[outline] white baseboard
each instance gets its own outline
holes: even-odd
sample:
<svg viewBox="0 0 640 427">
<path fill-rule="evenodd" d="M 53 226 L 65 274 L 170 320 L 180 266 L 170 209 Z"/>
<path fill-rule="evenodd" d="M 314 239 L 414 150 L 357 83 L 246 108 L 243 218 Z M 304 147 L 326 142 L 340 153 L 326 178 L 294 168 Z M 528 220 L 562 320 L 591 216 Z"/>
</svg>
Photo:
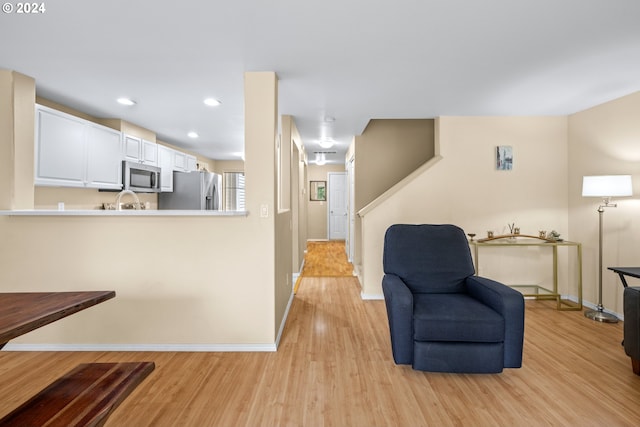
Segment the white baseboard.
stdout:
<svg viewBox="0 0 640 427">
<path fill-rule="evenodd" d="M 364 300 L 384 300 L 384 296 L 381 294 L 368 294 L 361 292 L 361 299 Z"/>
<path fill-rule="evenodd" d="M 290 309 L 291 306 L 295 296 L 296 295 L 292 292 L 286 308 L 277 336 L 275 344 L 275 348 L 276 350 L 279 345 L 282 335 L 288 316 Z"/>
</svg>

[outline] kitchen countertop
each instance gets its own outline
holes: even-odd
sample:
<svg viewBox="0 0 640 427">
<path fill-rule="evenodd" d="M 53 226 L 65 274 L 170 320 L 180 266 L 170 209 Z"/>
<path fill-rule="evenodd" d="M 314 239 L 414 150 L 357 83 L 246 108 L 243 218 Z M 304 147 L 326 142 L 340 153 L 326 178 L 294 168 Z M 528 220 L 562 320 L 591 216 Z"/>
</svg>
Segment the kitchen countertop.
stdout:
<svg viewBox="0 0 640 427">
<path fill-rule="evenodd" d="M 93 210 L 47 210 L 34 209 L 30 210 L 0 210 L 0 216 L 157 216 L 187 216 L 210 217 L 235 217 L 248 216 L 249 211 L 223 211 L 201 210 L 124 210 L 117 211 L 115 210 L 101 210 L 97 209 Z"/>
</svg>

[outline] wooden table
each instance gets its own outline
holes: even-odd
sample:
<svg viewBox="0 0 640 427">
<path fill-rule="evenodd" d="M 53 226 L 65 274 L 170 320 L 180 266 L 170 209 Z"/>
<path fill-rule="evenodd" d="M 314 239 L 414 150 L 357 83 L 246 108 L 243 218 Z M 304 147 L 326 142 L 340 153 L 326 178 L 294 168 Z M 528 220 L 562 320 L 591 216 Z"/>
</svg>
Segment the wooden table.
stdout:
<svg viewBox="0 0 640 427">
<path fill-rule="evenodd" d="M 0 350 L 10 340 L 65 317 L 115 297 L 115 291 L 79 291 L 77 292 L 36 292 L 14 293 L 0 293 Z"/>
<path fill-rule="evenodd" d="M 635 277 L 636 278 L 640 278 L 640 267 L 608 267 L 608 269 L 613 271 L 618 274 L 624 287 L 628 287 L 625 276 Z"/>
<path fill-rule="evenodd" d="M 155 369 L 154 362 L 134 362 L 130 363 L 83 363 L 54 382 L 17 408 L 0 419 L 0 426 L 20 426 L 35 425 L 93 427 L 103 425 L 111 414 L 128 395 Z M 115 297 L 115 291 L 81 291 L 79 292 L 48 292 L 0 293 L 0 349 L 13 338 Z"/>
</svg>

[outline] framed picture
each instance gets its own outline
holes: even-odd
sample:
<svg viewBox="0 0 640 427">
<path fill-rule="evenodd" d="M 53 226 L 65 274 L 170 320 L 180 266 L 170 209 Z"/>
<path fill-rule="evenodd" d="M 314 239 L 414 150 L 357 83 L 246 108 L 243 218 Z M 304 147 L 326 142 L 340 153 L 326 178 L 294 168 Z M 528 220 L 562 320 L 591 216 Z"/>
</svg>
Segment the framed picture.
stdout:
<svg viewBox="0 0 640 427">
<path fill-rule="evenodd" d="M 511 146 L 496 146 L 496 170 L 512 170 L 513 166 L 513 151 Z"/>
<path fill-rule="evenodd" d="M 326 201 L 326 181 L 310 181 L 310 201 Z"/>
</svg>

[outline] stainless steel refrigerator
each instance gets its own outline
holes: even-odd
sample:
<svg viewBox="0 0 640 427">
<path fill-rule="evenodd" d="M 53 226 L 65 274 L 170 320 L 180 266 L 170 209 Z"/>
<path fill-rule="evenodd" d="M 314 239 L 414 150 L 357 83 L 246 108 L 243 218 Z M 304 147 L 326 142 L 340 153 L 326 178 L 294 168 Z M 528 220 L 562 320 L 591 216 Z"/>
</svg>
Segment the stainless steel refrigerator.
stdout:
<svg viewBox="0 0 640 427">
<path fill-rule="evenodd" d="M 192 210 L 221 210 L 221 175 L 202 171 L 195 171 L 193 172 L 173 172 L 173 192 L 163 192 L 158 195 L 158 209 Z"/>
</svg>

